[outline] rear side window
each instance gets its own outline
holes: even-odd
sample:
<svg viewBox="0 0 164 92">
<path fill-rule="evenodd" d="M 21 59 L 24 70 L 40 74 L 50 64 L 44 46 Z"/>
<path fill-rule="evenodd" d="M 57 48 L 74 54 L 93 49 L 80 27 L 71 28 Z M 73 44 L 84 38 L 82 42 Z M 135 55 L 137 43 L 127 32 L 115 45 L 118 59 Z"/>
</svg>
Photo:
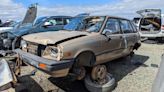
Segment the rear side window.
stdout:
<svg viewBox="0 0 164 92">
<path fill-rule="evenodd" d="M 134 32 L 130 22 L 127 20 L 120 20 L 120 23 L 121 29 L 123 32 L 124 33 L 133 33 Z"/>
</svg>

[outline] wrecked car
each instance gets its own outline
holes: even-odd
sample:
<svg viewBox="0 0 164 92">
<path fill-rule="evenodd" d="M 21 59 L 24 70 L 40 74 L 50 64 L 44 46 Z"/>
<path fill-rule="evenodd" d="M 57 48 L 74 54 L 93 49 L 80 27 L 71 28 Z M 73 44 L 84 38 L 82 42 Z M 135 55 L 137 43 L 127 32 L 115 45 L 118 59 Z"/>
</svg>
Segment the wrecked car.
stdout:
<svg viewBox="0 0 164 92">
<path fill-rule="evenodd" d="M 85 84 L 88 90 L 94 92 L 102 92 L 99 90 L 107 90 L 103 92 L 108 92 L 111 90 L 111 86 L 114 85 L 114 80 L 112 76 L 108 72 L 107 74 L 107 69 L 104 63 L 132 54 L 134 50 L 137 50 L 141 44 L 140 40 L 140 36 L 136 28 L 132 22 L 127 19 L 123 18 L 108 16 L 85 16 L 72 19 L 72 21 L 63 28 L 65 29 L 60 31 L 54 32 L 49 32 L 39 33 L 27 35 L 22 37 L 21 44 L 21 49 L 16 49 L 15 51 L 23 62 L 40 70 L 47 73 L 53 77 L 64 77 L 70 74 L 75 75 L 77 80 L 81 80 L 85 78 Z"/>
<path fill-rule="evenodd" d="M 15 26 L 17 23 L 13 21 L 8 21 L 2 24 L 0 24 L 0 32 L 9 31 L 7 30 L 12 30 Z"/>
<path fill-rule="evenodd" d="M 0 31 L 0 55 L 4 55 L 7 53 L 3 50 L 11 50 L 11 47 L 12 41 L 14 38 L 13 32 L 17 31 L 17 30 L 25 28 L 29 26 L 31 26 L 31 24 L 34 20 L 36 18 L 37 6 L 34 4 L 33 4 L 29 7 L 28 8 L 28 9 L 26 13 L 25 17 L 22 22 L 15 23 L 17 24 L 13 26 L 15 27 L 13 28 L 14 27 L 10 28 L 10 30 L 7 29 L 3 30 Z M 12 23 L 8 23 L 6 24 L 10 24 Z M 28 18 L 30 19 L 27 19 Z"/>
<path fill-rule="evenodd" d="M 162 16 L 161 11 L 160 9 L 146 9 L 142 10 L 136 12 L 142 17 L 134 18 L 134 23 L 135 21 L 136 25 L 140 31 L 141 32 L 139 32 L 142 38 L 151 39 L 155 39 L 159 41 L 160 43 L 163 39 L 164 41 L 164 16 Z"/>
<path fill-rule="evenodd" d="M 67 22 L 68 24 L 71 18 L 70 16 L 50 16 L 40 17 L 34 21 L 36 17 L 36 10 L 37 12 L 36 6 L 32 6 L 32 8 L 30 7 L 26 14 L 25 18 L 24 19 L 21 23 L 22 24 L 18 26 L 20 27 L 14 30 L 0 33 L 0 44 L 1 54 L 5 56 L 7 52 L 7 50 L 11 50 L 19 47 L 20 37 L 27 34 L 42 32 L 49 31 L 57 31 L 63 29 L 63 26 L 67 24 Z"/>
</svg>

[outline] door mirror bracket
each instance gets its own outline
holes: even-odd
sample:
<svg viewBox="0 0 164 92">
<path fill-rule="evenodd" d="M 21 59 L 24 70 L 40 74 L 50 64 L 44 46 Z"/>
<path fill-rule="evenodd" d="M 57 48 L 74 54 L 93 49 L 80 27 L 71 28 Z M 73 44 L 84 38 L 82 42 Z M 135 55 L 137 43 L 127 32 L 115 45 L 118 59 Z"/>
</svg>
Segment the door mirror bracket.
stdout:
<svg viewBox="0 0 164 92">
<path fill-rule="evenodd" d="M 45 22 L 43 25 L 43 27 L 48 28 L 46 27 L 52 26 L 52 23 L 49 22 Z"/>
<path fill-rule="evenodd" d="M 109 37 L 110 32 L 108 31 L 107 31 L 104 33 L 102 34 L 108 38 L 108 41 L 112 40 L 111 39 L 110 35 Z"/>
</svg>

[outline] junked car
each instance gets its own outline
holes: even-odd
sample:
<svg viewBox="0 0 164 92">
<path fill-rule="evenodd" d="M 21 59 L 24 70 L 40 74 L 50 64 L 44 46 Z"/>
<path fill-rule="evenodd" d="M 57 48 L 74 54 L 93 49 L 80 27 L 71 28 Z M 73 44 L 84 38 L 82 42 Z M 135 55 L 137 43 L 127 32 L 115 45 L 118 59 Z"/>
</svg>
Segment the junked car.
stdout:
<svg viewBox="0 0 164 92">
<path fill-rule="evenodd" d="M 160 43 L 163 39 L 164 41 L 164 17 L 161 13 L 161 10 L 159 9 L 143 9 L 145 10 L 140 10 L 136 12 L 142 17 L 134 18 L 134 23 L 135 21 L 136 25 L 140 31 L 139 32 L 142 38 L 153 39 L 155 39 L 159 41 Z"/>
<path fill-rule="evenodd" d="M 12 22 L 11 24 L 10 22 L 8 23 L 1 24 L 1 26 L 11 25 L 10 26 L 12 27 L 6 28 L 2 28 L 0 32 L 0 54 L 2 55 L 6 52 L 3 50 L 9 50 L 11 47 L 12 41 L 9 39 L 13 37 L 12 33 L 13 32 L 17 30 L 22 29 L 28 26 L 32 26 L 30 24 L 33 22 L 36 17 L 37 12 L 37 8 L 36 4 L 32 4 L 29 8 L 28 6 L 28 9 L 24 18 L 22 22 L 14 23 Z M 10 37 L 11 35 L 12 37 Z M 30 19 L 27 19 L 28 18 Z"/>
<path fill-rule="evenodd" d="M 42 32 L 53 31 L 57 31 L 63 29 L 64 25 L 66 25 L 71 19 L 71 17 L 69 16 L 46 16 L 44 17 L 40 17 L 36 20 L 32 26 L 28 25 L 25 26 L 27 27 L 21 27 L 21 28 L 16 30 L 9 33 L 10 34 L 7 39 L 9 39 L 15 41 L 17 41 L 12 43 L 12 49 L 19 47 L 20 40 L 21 36 L 34 33 Z M 11 45 L 7 45 L 10 46 L 11 46 Z"/>
<path fill-rule="evenodd" d="M 4 23 L 0 24 L 0 33 L 12 30 L 13 28 L 14 30 L 14 28 L 18 23 L 14 21 L 7 21 Z"/>
<path fill-rule="evenodd" d="M 21 45 L 21 49 L 16 49 L 15 52 L 19 55 L 20 59 L 27 64 L 36 68 L 54 77 L 64 77 L 70 74 L 74 74 L 79 81 L 85 78 L 85 83 L 88 90 L 92 92 L 100 92 L 103 90 L 107 90 L 103 92 L 109 92 L 110 89 L 114 82 L 114 79 L 107 73 L 107 69 L 104 63 L 108 62 L 121 57 L 124 57 L 132 53 L 139 48 L 141 44 L 140 40 L 140 36 L 136 28 L 132 22 L 127 19 L 123 18 L 108 16 L 80 16 L 82 17 L 77 17 L 73 19 L 70 23 L 65 26 L 63 30 L 55 32 L 50 32 L 38 33 L 27 35 L 22 37 Z"/>
<path fill-rule="evenodd" d="M 37 13 L 30 13 L 29 15 L 29 12 L 36 12 L 36 9 L 29 8 L 33 10 L 28 10 L 28 13 L 26 15 L 24 20 L 23 20 L 21 25 L 18 26 L 20 27 L 11 31 L 3 32 L 0 34 L 1 38 L 0 36 L 0 45 L 1 53 L 2 55 L 6 55 L 7 51 L 8 52 L 7 50 L 11 51 L 11 50 L 16 48 L 19 47 L 20 37 L 24 35 L 29 34 L 41 32 L 52 31 L 57 31 L 63 29 L 64 25 L 65 25 L 70 22 L 71 17 L 69 16 L 51 16 L 39 17 L 39 18 L 35 20 L 36 14 Z M 28 17 L 31 16 L 30 18 Z"/>
</svg>

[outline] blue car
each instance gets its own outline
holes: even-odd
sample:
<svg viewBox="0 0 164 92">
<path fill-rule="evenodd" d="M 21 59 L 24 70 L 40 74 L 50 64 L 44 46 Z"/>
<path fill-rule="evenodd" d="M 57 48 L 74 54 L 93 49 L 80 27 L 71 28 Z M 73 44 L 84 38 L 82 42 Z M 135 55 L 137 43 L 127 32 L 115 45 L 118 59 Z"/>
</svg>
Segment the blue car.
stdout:
<svg viewBox="0 0 164 92">
<path fill-rule="evenodd" d="M 0 34 L 0 48 L 1 52 L 5 53 L 4 52 L 4 50 L 11 50 L 15 48 L 18 48 L 19 46 L 19 41 L 21 38 L 21 36 L 29 34 L 41 32 L 54 31 L 62 30 L 64 27 L 64 25 L 68 24 L 70 21 L 72 17 L 68 16 L 47 16 L 45 17 L 41 17 L 37 19 L 35 19 L 37 20 L 33 22 L 35 23 L 27 23 L 23 25 L 21 25 L 16 29 L 14 29 L 14 30 L 3 33 Z"/>
</svg>

